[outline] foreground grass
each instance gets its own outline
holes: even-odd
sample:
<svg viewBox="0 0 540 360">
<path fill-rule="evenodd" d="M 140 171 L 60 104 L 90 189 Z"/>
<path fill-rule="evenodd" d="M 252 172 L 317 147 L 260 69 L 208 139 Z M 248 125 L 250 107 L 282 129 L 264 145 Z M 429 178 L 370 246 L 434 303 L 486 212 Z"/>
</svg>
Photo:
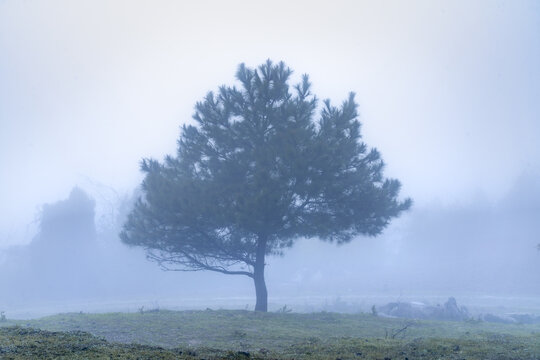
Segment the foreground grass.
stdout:
<svg viewBox="0 0 540 360">
<path fill-rule="evenodd" d="M 7 352 L 6 349 L 21 351 L 35 351 L 30 358 L 37 358 L 37 354 L 45 354 L 42 358 L 113 358 L 117 359 L 220 358 L 357 359 L 540 359 L 540 325 L 519 325 L 493 324 L 481 322 L 435 322 L 380 318 L 365 314 L 338 314 L 332 313 L 294 314 L 258 313 L 243 311 L 160 311 L 144 313 L 76 314 L 62 314 L 29 321 L 8 321 L 3 324 L 20 327 L 0 328 L 0 358 L 19 359 L 19 352 Z M 48 331 L 77 331 L 73 333 L 61 333 Z M 31 330 L 26 327 L 41 329 L 46 331 Z"/>
<path fill-rule="evenodd" d="M 26 359 L 164 359 L 193 358 L 192 353 L 184 353 L 180 350 L 168 350 L 141 345 L 112 344 L 104 340 L 83 332 L 52 332 L 29 328 L 17 327 L 2 327 L 0 331 L 0 358 L 13 360 Z"/>
</svg>

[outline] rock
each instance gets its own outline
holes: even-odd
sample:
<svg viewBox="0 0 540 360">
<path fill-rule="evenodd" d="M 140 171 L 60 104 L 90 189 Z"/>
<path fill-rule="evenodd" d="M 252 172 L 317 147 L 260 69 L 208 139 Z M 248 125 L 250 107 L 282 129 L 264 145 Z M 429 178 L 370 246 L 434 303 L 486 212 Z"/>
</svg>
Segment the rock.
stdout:
<svg viewBox="0 0 540 360">
<path fill-rule="evenodd" d="M 533 314 L 519 313 L 511 313 L 505 315 L 510 318 L 515 320 L 517 322 L 523 324 L 536 324 L 540 323 L 540 316 L 532 315 Z"/>
<path fill-rule="evenodd" d="M 414 305 L 412 303 L 402 302 L 393 302 L 385 305 L 379 308 L 379 314 L 384 317 L 396 317 L 403 318 L 422 319 L 426 319 L 426 314 L 422 306 Z"/>
<path fill-rule="evenodd" d="M 458 307 L 456 299 L 451 296 L 443 306 L 430 306 L 417 302 L 395 302 L 389 303 L 379 308 L 379 315 L 385 317 L 393 317 L 417 319 L 445 320 L 456 321 L 462 321 L 470 318 L 469 312 L 464 306 Z"/>
<path fill-rule="evenodd" d="M 444 305 L 443 311 L 440 314 L 440 319 L 444 320 L 461 321 L 470 318 L 469 312 L 468 312 L 467 308 L 463 307 L 458 307 L 456 299 L 454 297 L 450 297 Z"/>
<path fill-rule="evenodd" d="M 517 321 L 511 317 L 507 316 L 500 316 L 488 313 L 481 316 L 481 318 L 483 321 L 495 323 L 502 323 L 507 324 L 516 323 Z"/>
</svg>

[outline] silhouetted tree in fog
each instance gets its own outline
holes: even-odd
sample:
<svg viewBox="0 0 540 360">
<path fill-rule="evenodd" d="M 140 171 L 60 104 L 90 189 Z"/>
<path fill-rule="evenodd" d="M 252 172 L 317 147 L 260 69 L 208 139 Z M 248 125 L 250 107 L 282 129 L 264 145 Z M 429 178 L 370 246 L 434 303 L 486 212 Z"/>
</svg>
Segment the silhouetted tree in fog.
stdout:
<svg viewBox="0 0 540 360">
<path fill-rule="evenodd" d="M 35 279 L 42 291 L 46 291 L 50 295 L 63 297 L 66 292 L 75 295 L 86 295 L 87 290 L 96 280 L 93 271 L 97 268 L 96 264 L 100 261 L 97 255 L 95 219 L 95 201 L 79 188 L 75 186 L 67 199 L 51 204 L 45 204 L 42 211 L 39 232 L 33 240 L 29 247 L 30 257 L 30 265 Z"/>
<path fill-rule="evenodd" d="M 80 188 L 74 187 L 71 192 L 68 199 L 51 204 L 45 204 L 41 213 L 40 232 L 36 241 L 46 241 L 48 247 L 53 245 L 63 247 L 79 247 L 79 245 L 93 241 L 96 235 L 95 225 L 94 221 L 95 215 L 95 202 Z"/>
<path fill-rule="evenodd" d="M 266 255 L 280 254 L 300 237 L 318 238 L 339 243 L 346 243 L 359 234 L 374 236 L 380 233 L 392 219 L 411 206 L 411 200 L 398 201 L 399 180 L 383 178 L 383 162 L 376 149 L 369 149 L 361 140 L 357 109 L 353 94 L 339 107 L 333 107 L 328 100 L 316 120 L 317 99 L 311 92 L 307 74 L 291 89 L 288 83 L 292 71 L 282 63 L 275 65 L 268 61 L 257 69 L 250 69 L 240 64 L 236 75 L 241 88 L 221 86 L 217 94 L 210 92 L 195 108 L 196 126 L 183 126 L 176 157 L 168 156 L 163 163 L 150 159 L 143 160 L 141 168 L 146 175 L 143 184 L 143 197 L 137 202 L 120 236 L 126 244 L 147 248 L 149 258 L 158 262 L 166 269 L 186 271 L 209 270 L 232 275 L 244 275 L 253 278 L 257 297 L 255 311 L 267 311 L 267 292 L 264 277 Z"/>
</svg>

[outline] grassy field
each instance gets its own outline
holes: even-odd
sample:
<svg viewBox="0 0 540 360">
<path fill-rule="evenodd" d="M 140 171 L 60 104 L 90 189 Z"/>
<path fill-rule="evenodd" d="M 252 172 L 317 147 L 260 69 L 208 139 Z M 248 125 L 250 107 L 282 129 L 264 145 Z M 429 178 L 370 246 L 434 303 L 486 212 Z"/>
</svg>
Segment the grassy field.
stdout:
<svg viewBox="0 0 540 360">
<path fill-rule="evenodd" d="M 26 321 L 4 321 L 0 330 L 0 358 L 13 359 L 37 358 L 38 354 L 45 358 L 161 359 L 192 358 L 232 358 L 339 359 L 540 359 L 540 325 L 496 324 L 475 321 L 451 322 L 415 321 L 377 317 L 367 314 L 314 313 L 310 314 L 282 313 L 257 313 L 245 311 L 162 311 L 155 312 L 92 314 L 77 313 L 63 314 Z"/>
</svg>

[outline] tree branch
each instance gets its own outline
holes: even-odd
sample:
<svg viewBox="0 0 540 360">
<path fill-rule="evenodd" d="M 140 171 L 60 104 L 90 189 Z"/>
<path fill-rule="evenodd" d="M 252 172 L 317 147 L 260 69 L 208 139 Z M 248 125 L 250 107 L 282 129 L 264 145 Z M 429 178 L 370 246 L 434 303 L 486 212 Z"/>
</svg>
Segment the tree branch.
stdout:
<svg viewBox="0 0 540 360">
<path fill-rule="evenodd" d="M 149 251 L 148 250 L 147 255 L 148 258 L 157 262 L 163 270 L 170 271 L 180 271 L 187 272 L 205 270 L 217 272 L 230 275 L 244 275 L 249 277 L 253 277 L 252 273 L 248 271 L 234 270 L 228 270 L 222 266 L 214 266 L 200 260 L 182 251 L 180 256 L 188 260 L 187 262 L 181 260 L 177 257 L 172 256 L 170 257 L 159 256 Z M 166 263 L 176 263 L 180 265 L 183 265 L 190 268 L 173 268 L 166 265 Z"/>
</svg>

